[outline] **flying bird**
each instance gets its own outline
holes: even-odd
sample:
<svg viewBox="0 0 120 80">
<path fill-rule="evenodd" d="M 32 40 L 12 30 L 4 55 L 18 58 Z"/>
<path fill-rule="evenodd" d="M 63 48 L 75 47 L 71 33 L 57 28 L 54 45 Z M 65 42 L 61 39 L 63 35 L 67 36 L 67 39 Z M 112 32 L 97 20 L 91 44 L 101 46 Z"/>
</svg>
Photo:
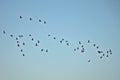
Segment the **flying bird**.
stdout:
<svg viewBox="0 0 120 80">
<path fill-rule="evenodd" d="M 80 40 L 79 43 L 80 44 L 81 44 Z"/>
<path fill-rule="evenodd" d="M 87 61 L 90 62 L 90 60 Z"/>
<path fill-rule="evenodd" d="M 12 33 L 10 36 L 13 37 Z"/>
<path fill-rule="evenodd" d="M 4 29 L 3 32 L 4 35 L 6 33 Z"/>
<path fill-rule="evenodd" d="M 44 49 L 41 49 L 42 52 Z"/>
<path fill-rule="evenodd" d="M 48 52 L 48 50 L 45 51 Z"/>
<path fill-rule="evenodd" d="M 43 22 L 40 20 L 39 18 L 39 22 Z"/>
<path fill-rule="evenodd" d="M 90 43 L 90 40 L 88 40 L 88 43 Z"/>
<path fill-rule="evenodd" d="M 25 56 L 25 54 L 21 54 L 24 56 Z"/>
<path fill-rule="evenodd" d="M 18 47 L 21 47 L 19 46 L 21 45 L 17 44 Z"/>
<path fill-rule="evenodd" d="M 40 43 L 39 39 L 37 42 Z"/>
<path fill-rule="evenodd" d="M 31 21 L 32 20 L 31 16 L 29 20 Z"/>
<path fill-rule="evenodd" d="M 46 21 L 44 21 L 44 24 L 46 24 Z"/>
<path fill-rule="evenodd" d="M 23 44 L 24 45 L 25 45 L 24 41 Z"/>
<path fill-rule="evenodd" d="M 23 49 L 21 49 L 21 52 L 23 52 Z"/>
<path fill-rule="evenodd" d="M 22 16 L 20 16 L 20 19 L 22 19 Z"/>
</svg>

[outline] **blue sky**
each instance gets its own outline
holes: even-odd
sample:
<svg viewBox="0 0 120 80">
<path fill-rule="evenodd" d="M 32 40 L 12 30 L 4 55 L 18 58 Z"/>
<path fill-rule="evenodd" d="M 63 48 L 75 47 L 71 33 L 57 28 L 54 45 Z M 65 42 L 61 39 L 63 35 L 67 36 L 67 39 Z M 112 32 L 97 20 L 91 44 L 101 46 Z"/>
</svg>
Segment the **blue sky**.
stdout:
<svg viewBox="0 0 120 80">
<path fill-rule="evenodd" d="M 120 47 L 120 42 L 119 44 L 120 39 L 119 35 L 120 35 L 120 0 L 0 0 L 0 80 L 57 80 L 120 80 L 120 53 L 119 49 Z M 104 56 L 102 60 L 97 52 L 97 49 L 93 47 L 93 43 L 99 46 L 99 50 L 103 50 L 105 52 L 110 49 L 112 49 L 113 54 L 107 58 Z M 16 46 L 16 42 L 15 38 L 20 34 L 25 36 L 19 40 L 21 43 L 25 41 L 26 45 L 19 48 Z M 85 53 L 81 53 L 80 50 L 74 52 L 74 48 L 79 47 L 78 41 L 81 41 L 85 48 Z M 64 41 L 62 44 L 59 41 L 63 38 L 69 41 L 70 45 L 68 47 Z M 50 50 L 48 53 L 42 52 L 40 50 L 41 48 Z M 40 45 L 36 48 L 35 44 L 37 40 L 40 40 Z M 31 41 L 31 37 L 27 36 L 32 33 L 32 37 L 36 40 Z M 19 49 L 24 49 L 22 54 Z M 33 21 L 29 21 L 30 17 L 32 17 Z M 47 24 L 43 24 L 43 20 L 47 22 Z M 3 34 L 3 30 L 5 30 L 7 34 Z M 10 36 L 12 33 L 14 36 L 12 39 Z M 41 19 L 42 21 L 41 23 L 37 20 Z M 18 17 L 20 16 L 24 17 L 21 19 Z M 51 34 L 50 38 L 47 34 Z M 56 36 L 56 40 L 52 39 Z M 90 40 L 89 44 L 86 42 Z M 90 58 L 90 64 L 88 61 Z M 22 56 L 23 53 L 25 56 Z"/>
</svg>

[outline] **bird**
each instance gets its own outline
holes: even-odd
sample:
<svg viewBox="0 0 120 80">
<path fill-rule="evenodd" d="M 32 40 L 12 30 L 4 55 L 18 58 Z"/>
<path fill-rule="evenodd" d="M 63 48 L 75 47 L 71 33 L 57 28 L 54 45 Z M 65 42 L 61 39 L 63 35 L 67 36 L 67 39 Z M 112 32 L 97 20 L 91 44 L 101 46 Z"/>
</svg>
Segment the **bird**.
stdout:
<svg viewBox="0 0 120 80">
<path fill-rule="evenodd" d="M 30 39 L 33 41 L 34 39 L 35 38 Z"/>
<path fill-rule="evenodd" d="M 107 57 L 109 57 L 108 53 L 106 56 Z"/>
<path fill-rule="evenodd" d="M 46 21 L 44 21 L 44 24 L 46 24 Z"/>
<path fill-rule="evenodd" d="M 50 34 L 47 35 L 50 36 Z"/>
<path fill-rule="evenodd" d="M 77 47 L 77 51 L 79 48 L 80 47 Z"/>
<path fill-rule="evenodd" d="M 105 54 L 102 55 L 105 56 Z"/>
<path fill-rule="evenodd" d="M 84 45 L 80 46 L 83 47 L 84 47 Z"/>
<path fill-rule="evenodd" d="M 38 46 L 37 42 L 35 45 L 36 46 Z"/>
<path fill-rule="evenodd" d="M 10 36 L 13 37 L 12 33 Z"/>
<path fill-rule="evenodd" d="M 62 41 L 59 42 L 62 43 Z"/>
<path fill-rule="evenodd" d="M 65 42 L 67 43 L 69 41 L 66 40 Z"/>
<path fill-rule="evenodd" d="M 88 40 L 88 43 L 90 43 L 90 40 Z"/>
<path fill-rule="evenodd" d="M 18 37 L 21 38 L 19 37 L 23 37 L 23 35 L 19 35 Z"/>
<path fill-rule="evenodd" d="M 28 35 L 31 36 L 31 34 Z"/>
<path fill-rule="evenodd" d="M 110 52 L 110 55 L 112 55 L 112 52 Z"/>
<path fill-rule="evenodd" d="M 79 43 L 80 44 L 81 44 L 80 40 Z"/>
<path fill-rule="evenodd" d="M 32 19 L 30 16 L 29 20 L 31 21 Z"/>
<path fill-rule="evenodd" d="M 48 52 L 48 50 L 45 51 Z"/>
<path fill-rule="evenodd" d="M 69 46 L 69 43 L 65 44 Z"/>
<path fill-rule="evenodd" d="M 99 55 L 101 52 L 102 51 L 98 51 Z"/>
<path fill-rule="evenodd" d="M 42 52 L 44 49 L 41 49 Z"/>
<path fill-rule="evenodd" d="M 20 19 L 22 19 L 22 16 L 20 16 Z"/>
<path fill-rule="evenodd" d="M 90 60 L 87 61 L 90 62 Z"/>
<path fill-rule="evenodd" d="M 62 41 L 64 41 L 64 38 L 62 38 Z"/>
<path fill-rule="evenodd" d="M 24 41 L 23 44 L 24 45 L 25 45 Z"/>
<path fill-rule="evenodd" d="M 21 49 L 21 52 L 23 52 L 23 49 Z"/>
<path fill-rule="evenodd" d="M 97 44 L 93 44 L 94 48 L 96 45 Z"/>
<path fill-rule="evenodd" d="M 40 43 L 39 39 L 37 42 Z"/>
<path fill-rule="evenodd" d="M 56 37 L 52 38 L 55 39 L 56 39 Z"/>
<path fill-rule="evenodd" d="M 16 42 L 19 43 L 19 41 Z"/>
<path fill-rule="evenodd" d="M 3 32 L 4 35 L 6 33 L 4 29 Z"/>
<path fill-rule="evenodd" d="M 39 18 L 39 22 L 43 22 L 40 20 Z"/>
<path fill-rule="evenodd" d="M 17 36 L 16 39 L 17 40 L 18 40 Z"/>
<path fill-rule="evenodd" d="M 109 53 L 109 51 L 106 52 Z"/>
<path fill-rule="evenodd" d="M 73 50 L 76 51 L 76 49 Z"/>
<path fill-rule="evenodd" d="M 25 56 L 25 54 L 21 54 L 24 56 Z"/>
<path fill-rule="evenodd" d="M 17 44 L 18 47 L 21 47 L 19 46 L 21 45 Z"/>
<path fill-rule="evenodd" d="M 81 52 L 83 53 L 84 52 L 84 48 L 82 48 Z"/>
<path fill-rule="evenodd" d="M 100 46 L 95 47 L 98 49 L 99 47 Z"/>
<path fill-rule="evenodd" d="M 102 59 L 102 56 L 100 56 L 100 59 Z"/>
</svg>

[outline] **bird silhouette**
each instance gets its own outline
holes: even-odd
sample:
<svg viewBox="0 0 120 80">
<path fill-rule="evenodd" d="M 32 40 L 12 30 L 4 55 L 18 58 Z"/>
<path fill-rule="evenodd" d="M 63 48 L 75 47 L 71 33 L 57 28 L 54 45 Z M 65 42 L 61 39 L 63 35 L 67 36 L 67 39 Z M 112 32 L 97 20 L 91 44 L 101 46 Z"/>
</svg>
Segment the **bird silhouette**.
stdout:
<svg viewBox="0 0 120 80">
<path fill-rule="evenodd" d="M 90 60 L 87 61 L 90 62 Z"/>
<path fill-rule="evenodd" d="M 32 19 L 30 16 L 29 20 L 31 21 Z"/>
<path fill-rule="evenodd" d="M 47 35 L 50 36 L 50 34 Z"/>
<path fill-rule="evenodd" d="M 94 48 L 96 45 L 97 44 L 93 44 Z"/>
<path fill-rule="evenodd" d="M 45 51 L 48 52 L 48 50 Z"/>
<path fill-rule="evenodd" d="M 17 40 L 18 40 L 17 36 L 16 39 Z"/>
<path fill-rule="evenodd" d="M 44 49 L 41 49 L 42 52 Z"/>
<path fill-rule="evenodd" d="M 79 47 L 77 47 L 77 50 L 79 50 Z"/>
<path fill-rule="evenodd" d="M 20 19 L 22 19 L 22 16 L 20 16 Z"/>
<path fill-rule="evenodd" d="M 34 39 L 35 38 L 30 39 L 33 41 Z"/>
<path fill-rule="evenodd" d="M 80 44 L 81 44 L 80 40 L 79 43 Z"/>
<path fill-rule="evenodd" d="M 24 56 L 25 56 L 25 54 L 21 54 Z"/>
<path fill-rule="evenodd" d="M 73 50 L 76 51 L 76 49 Z"/>
<path fill-rule="evenodd" d="M 56 37 L 52 38 L 55 39 L 56 39 Z"/>
<path fill-rule="evenodd" d="M 65 44 L 68 46 L 69 46 L 69 43 Z"/>
<path fill-rule="evenodd" d="M 100 56 L 100 59 L 102 59 L 102 56 Z"/>
<path fill-rule="evenodd" d="M 44 24 L 46 24 L 46 21 L 44 21 Z"/>
<path fill-rule="evenodd" d="M 39 18 L 39 22 L 43 22 L 40 20 Z"/>
<path fill-rule="evenodd" d="M 20 47 L 20 44 L 17 44 L 18 47 Z"/>
<path fill-rule="evenodd" d="M 25 45 L 24 41 L 23 44 L 24 45 Z"/>
<path fill-rule="evenodd" d="M 40 43 L 39 39 L 37 42 Z"/>
<path fill-rule="evenodd" d="M 90 40 L 88 40 L 88 43 L 90 43 Z"/>
<path fill-rule="evenodd" d="M 10 36 L 13 37 L 12 33 Z"/>
<path fill-rule="evenodd" d="M 62 41 L 59 42 L 62 43 Z"/>
<path fill-rule="evenodd" d="M 31 34 L 28 35 L 31 36 Z"/>
<path fill-rule="evenodd" d="M 21 52 L 23 52 L 23 49 L 21 49 Z"/>
<path fill-rule="evenodd" d="M 4 29 L 3 32 L 4 35 L 6 33 Z"/>
</svg>

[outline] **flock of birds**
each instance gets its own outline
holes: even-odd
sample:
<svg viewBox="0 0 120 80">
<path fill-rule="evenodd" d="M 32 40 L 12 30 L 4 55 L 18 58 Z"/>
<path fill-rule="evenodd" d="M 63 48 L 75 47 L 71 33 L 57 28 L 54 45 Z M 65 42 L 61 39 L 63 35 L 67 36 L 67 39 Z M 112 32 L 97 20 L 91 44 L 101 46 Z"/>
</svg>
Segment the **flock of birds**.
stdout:
<svg viewBox="0 0 120 80">
<path fill-rule="evenodd" d="M 20 38 L 23 38 L 25 36 L 23 35 L 19 35 L 15 36 L 12 34 L 9 35 L 9 36 L 14 39 L 16 40 L 16 45 L 19 49 L 20 47 L 20 51 L 22 54 L 22 56 L 25 56 L 24 50 L 22 46 L 25 46 L 27 44 L 25 42 L 21 41 L 20 42 Z M 112 55 L 112 50 L 111 49 L 104 51 L 100 50 L 98 45 L 94 44 L 91 45 L 97 49 L 97 53 L 100 54 L 99 58 L 102 59 L 104 57 L 110 57 L 108 56 Z M 85 48 L 83 43 L 80 41 L 78 41 L 78 47 L 74 48 L 73 49 L 74 53 L 75 52 L 79 50 L 82 54 L 83 53 L 85 52 Z M 40 41 L 41 40 L 37 40 L 33 38 L 32 34 L 28 34 L 28 37 L 30 37 L 30 39 L 34 44 L 34 46 L 39 47 Z M 65 38 L 61 38 L 59 41 L 59 43 L 62 43 L 60 44 L 65 43 L 66 46 L 71 46 L 71 45 L 69 41 L 64 39 Z M 42 52 L 44 52 L 48 53 L 49 52 L 48 49 L 40 48 L 41 53 Z M 49 37 L 51 37 L 55 40 L 58 39 L 50 34 L 46 35 Z M 39 19 L 39 22 L 44 22 L 42 23 L 46 24 L 46 21 L 41 21 L 43 20 Z M 92 42 L 89 40 L 86 42 L 89 44 Z M 7 31 L 3 30 L 3 34 L 6 34 L 6 32 Z M 24 17 L 21 16 L 18 18 L 22 19 Z M 32 19 L 30 16 L 29 20 L 32 21 Z M 90 58 L 89 60 L 88 58 L 88 62 L 91 62 Z"/>
</svg>

